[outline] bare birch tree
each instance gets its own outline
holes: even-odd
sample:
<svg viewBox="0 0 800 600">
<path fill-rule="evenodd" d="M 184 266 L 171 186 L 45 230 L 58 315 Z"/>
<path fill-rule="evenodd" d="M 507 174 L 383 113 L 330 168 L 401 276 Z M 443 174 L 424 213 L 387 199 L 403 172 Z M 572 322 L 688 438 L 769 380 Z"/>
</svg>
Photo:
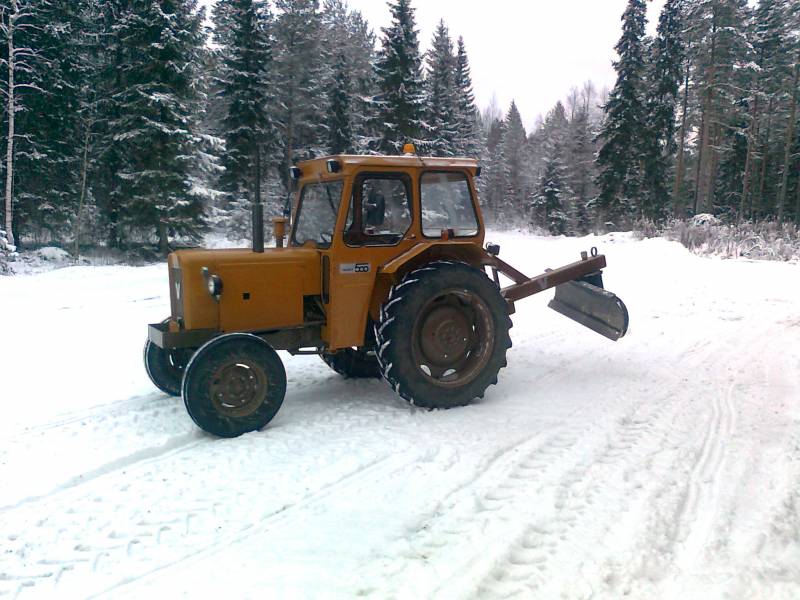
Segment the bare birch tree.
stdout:
<svg viewBox="0 0 800 600">
<path fill-rule="evenodd" d="M 10 0 L 8 5 L 0 9 L 0 33 L 5 38 L 7 45 L 7 57 L 0 61 L 0 65 L 6 68 L 7 76 L 6 89 L 2 90 L 6 100 L 8 125 L 7 132 L 5 198 L 5 226 L 9 243 L 15 244 L 13 232 L 13 188 L 14 164 L 15 116 L 20 107 L 18 90 L 31 89 L 41 92 L 40 88 L 32 83 L 20 83 L 16 77 L 18 73 L 33 73 L 33 64 L 39 57 L 36 49 L 15 45 L 15 35 L 24 30 L 36 27 L 28 21 L 32 16 L 37 6 L 36 0 Z"/>
</svg>

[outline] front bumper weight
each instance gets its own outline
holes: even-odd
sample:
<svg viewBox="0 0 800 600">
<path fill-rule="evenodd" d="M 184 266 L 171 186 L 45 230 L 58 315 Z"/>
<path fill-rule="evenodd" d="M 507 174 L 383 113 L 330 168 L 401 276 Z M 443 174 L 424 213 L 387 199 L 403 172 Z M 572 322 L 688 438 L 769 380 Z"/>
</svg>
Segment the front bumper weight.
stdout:
<svg viewBox="0 0 800 600">
<path fill-rule="evenodd" d="M 207 329 L 173 332 L 169 330 L 169 322 L 167 322 L 148 325 L 148 339 L 157 346 L 166 349 L 191 348 L 198 348 L 211 339 L 219 335 L 219 331 Z"/>
</svg>

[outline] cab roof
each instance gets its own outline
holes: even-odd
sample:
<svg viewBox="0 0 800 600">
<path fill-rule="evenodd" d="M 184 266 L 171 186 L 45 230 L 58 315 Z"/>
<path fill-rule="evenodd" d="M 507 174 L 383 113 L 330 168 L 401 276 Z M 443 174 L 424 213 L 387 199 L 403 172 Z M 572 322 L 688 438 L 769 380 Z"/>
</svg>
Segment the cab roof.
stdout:
<svg viewBox="0 0 800 600">
<path fill-rule="evenodd" d="M 327 162 L 332 159 L 338 161 L 345 171 L 353 167 L 365 166 L 370 167 L 435 168 L 477 169 L 479 165 L 476 159 L 461 157 L 448 158 L 430 157 L 424 157 L 416 155 L 401 155 L 397 156 L 381 155 L 353 155 L 341 154 L 321 157 L 300 162 L 296 165 L 305 173 L 326 170 Z"/>
</svg>

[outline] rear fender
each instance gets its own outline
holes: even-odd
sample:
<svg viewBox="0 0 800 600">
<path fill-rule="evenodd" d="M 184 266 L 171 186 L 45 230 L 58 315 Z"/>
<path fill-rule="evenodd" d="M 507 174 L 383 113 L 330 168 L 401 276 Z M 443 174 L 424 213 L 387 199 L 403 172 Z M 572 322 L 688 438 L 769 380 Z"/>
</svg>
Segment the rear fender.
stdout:
<svg viewBox="0 0 800 600">
<path fill-rule="evenodd" d="M 374 321 L 378 322 L 380 306 L 386 299 L 392 286 L 400 282 L 406 274 L 431 262 L 443 260 L 466 263 L 479 268 L 491 262 L 491 258 L 481 246 L 473 242 L 462 242 L 449 240 L 447 241 L 418 244 L 381 266 L 378 272 L 370 304 L 370 315 Z"/>
</svg>

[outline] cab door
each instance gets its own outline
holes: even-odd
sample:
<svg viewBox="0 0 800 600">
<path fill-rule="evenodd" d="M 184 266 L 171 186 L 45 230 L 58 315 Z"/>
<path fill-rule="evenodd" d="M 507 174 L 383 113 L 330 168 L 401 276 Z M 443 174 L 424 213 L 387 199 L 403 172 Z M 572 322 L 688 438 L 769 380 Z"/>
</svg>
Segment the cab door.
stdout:
<svg viewBox="0 0 800 600">
<path fill-rule="evenodd" d="M 378 268 L 394 257 L 404 252 L 417 243 L 419 233 L 414 231 L 417 182 L 416 175 L 401 171 L 372 172 L 367 168 L 354 174 L 348 198 L 342 199 L 347 206 L 347 212 L 339 226 L 328 257 L 329 297 L 327 307 L 327 327 L 322 336 L 329 341 L 330 350 L 363 345 L 368 323 L 368 312 Z"/>
</svg>

